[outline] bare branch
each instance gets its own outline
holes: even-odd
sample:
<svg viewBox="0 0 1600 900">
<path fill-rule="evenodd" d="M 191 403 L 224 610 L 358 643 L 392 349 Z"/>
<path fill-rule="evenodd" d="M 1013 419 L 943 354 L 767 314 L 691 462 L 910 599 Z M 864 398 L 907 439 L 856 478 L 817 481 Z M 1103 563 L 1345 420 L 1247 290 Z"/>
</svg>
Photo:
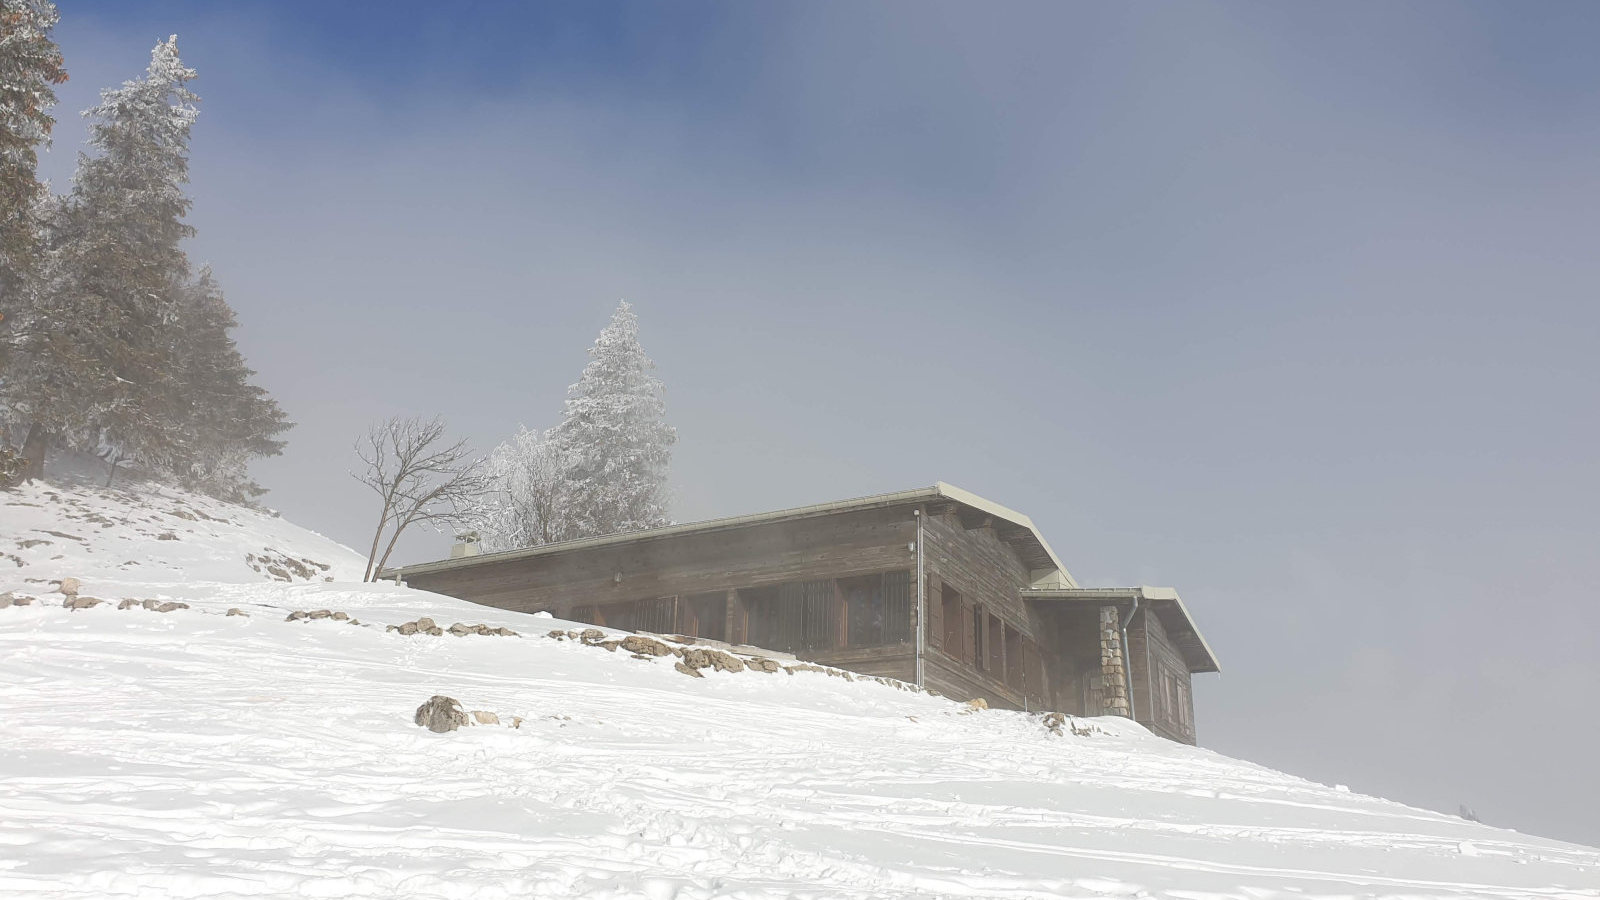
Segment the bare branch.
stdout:
<svg viewBox="0 0 1600 900">
<path fill-rule="evenodd" d="M 487 489 L 487 480 L 465 441 L 445 442 L 445 424 L 438 416 L 430 419 L 392 417 L 372 426 L 354 447 L 364 469 L 350 474 L 380 496 L 380 515 L 369 552 L 364 580 L 373 580 L 386 563 L 404 530 L 413 523 L 424 522 L 441 528 L 466 521 L 472 499 Z M 379 552 L 386 530 L 390 536 L 380 558 Z"/>
</svg>

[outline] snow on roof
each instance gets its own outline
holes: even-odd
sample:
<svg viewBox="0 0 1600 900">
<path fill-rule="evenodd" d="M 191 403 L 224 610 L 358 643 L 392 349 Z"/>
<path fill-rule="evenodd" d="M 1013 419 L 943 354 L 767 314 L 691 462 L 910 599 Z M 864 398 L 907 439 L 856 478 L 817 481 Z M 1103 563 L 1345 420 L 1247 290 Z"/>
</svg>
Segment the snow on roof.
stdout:
<svg viewBox="0 0 1600 900">
<path fill-rule="evenodd" d="M 932 486 L 787 509 L 673 525 L 652 529 L 559 542 L 515 550 L 442 560 L 383 570 L 381 578 L 404 577 L 586 549 L 659 539 L 868 509 L 944 501 L 959 504 L 1008 523 L 1015 527 L 1023 557 L 1033 570 L 1035 586 L 1054 585 L 1077 586 L 1070 573 L 1028 516 L 947 483 L 937 482 Z"/>
</svg>

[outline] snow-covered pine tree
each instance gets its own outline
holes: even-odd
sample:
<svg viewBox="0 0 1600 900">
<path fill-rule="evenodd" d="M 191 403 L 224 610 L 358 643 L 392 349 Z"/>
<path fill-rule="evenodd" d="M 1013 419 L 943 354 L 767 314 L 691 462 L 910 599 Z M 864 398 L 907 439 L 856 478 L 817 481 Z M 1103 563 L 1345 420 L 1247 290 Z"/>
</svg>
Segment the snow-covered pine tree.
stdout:
<svg viewBox="0 0 1600 900">
<path fill-rule="evenodd" d="M 68 215 L 80 221 L 76 275 L 84 292 L 103 299 L 118 326 L 108 350 L 116 378 L 111 396 L 95 426 L 114 467 L 119 459 L 156 469 L 170 468 L 182 433 L 169 330 L 175 326 L 177 301 L 190 269 L 181 241 L 194 232 L 183 220 L 191 204 L 182 187 L 188 180 L 188 144 L 199 98 L 185 87 L 196 73 L 181 63 L 175 35 L 154 47 L 146 77 L 102 93 L 102 103 L 87 113 L 92 120 L 89 142 L 100 154 L 80 159 Z"/>
<path fill-rule="evenodd" d="M 49 112 L 56 99 L 51 86 L 67 81 L 61 53 L 50 33 L 59 16 L 51 0 L 0 0 L 0 455 L 8 458 L 0 477 L 0 487 L 20 478 L 41 475 L 45 432 L 17 419 L 5 402 L 7 379 L 14 379 L 20 354 L 16 346 L 26 338 L 21 327 L 26 319 L 23 290 L 28 280 L 37 276 L 41 243 L 38 211 L 48 194 L 37 178 L 37 150 L 47 145 L 54 121 Z M 30 454 L 37 457 L 37 465 L 27 459 Z"/>
<path fill-rule="evenodd" d="M 638 339 L 638 320 L 630 304 L 623 300 L 589 352 L 591 357 L 578 382 L 570 387 L 562 422 L 551 432 L 552 449 L 561 467 L 565 501 L 557 540 L 645 529 L 669 524 L 667 477 L 676 430 L 665 422 L 664 389 Z"/>
<path fill-rule="evenodd" d="M 32 267 L 38 242 L 34 210 L 44 191 L 37 177 L 37 150 L 47 145 L 54 121 L 49 112 L 56 99 L 51 86 L 67 81 L 62 55 L 50 33 L 59 18 L 54 4 L 47 0 L 0 0 L 0 313 L 9 317 L 23 275 Z M 4 361 L 4 343 L 0 341 L 0 366 Z"/>
<path fill-rule="evenodd" d="M 181 64 L 175 36 L 156 45 L 145 77 L 102 93 L 102 102 L 85 114 L 91 118 L 89 141 L 98 155 L 80 155 L 73 188 L 53 222 L 52 246 L 36 284 L 27 291 L 18 351 L 4 390 L 11 417 L 28 422 L 30 435 L 45 431 L 57 442 L 160 470 L 171 464 L 179 437 L 171 335 L 178 298 L 190 270 L 180 242 L 194 230 L 182 221 L 191 204 L 182 189 L 187 180 L 187 147 L 197 99 L 185 86 L 195 73 Z"/>
<path fill-rule="evenodd" d="M 546 434 L 523 427 L 510 439 L 496 447 L 485 462 L 485 475 L 489 489 L 475 504 L 480 542 L 484 549 L 493 552 L 552 543 L 565 531 L 564 519 L 566 503 L 562 473 L 554 443 Z"/>
<path fill-rule="evenodd" d="M 177 393 L 174 404 L 178 411 L 171 473 L 186 487 L 237 502 L 249 502 L 264 491 L 249 478 L 247 464 L 253 458 L 280 454 L 285 443 L 275 437 L 291 427 L 280 407 L 263 389 L 249 382 L 254 373 L 245 363 L 229 333 L 237 324 L 236 317 L 207 266 L 181 293 L 174 320 L 172 358 L 176 376 L 172 381 Z"/>
</svg>

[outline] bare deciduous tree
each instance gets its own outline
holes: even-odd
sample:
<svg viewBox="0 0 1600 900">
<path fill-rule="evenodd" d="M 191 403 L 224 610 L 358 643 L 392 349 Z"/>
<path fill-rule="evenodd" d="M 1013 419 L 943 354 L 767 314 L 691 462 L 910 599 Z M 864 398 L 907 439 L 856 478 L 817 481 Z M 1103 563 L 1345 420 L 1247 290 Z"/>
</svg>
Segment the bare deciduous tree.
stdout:
<svg viewBox="0 0 1600 900">
<path fill-rule="evenodd" d="M 464 440 L 447 442 L 444 422 L 438 416 L 431 419 L 391 417 L 370 427 L 356 445 L 356 453 L 364 465 L 364 471 L 350 474 L 381 496 L 380 516 L 368 556 L 364 580 L 372 582 L 383 568 L 405 529 L 415 523 L 425 523 L 443 531 L 473 525 L 473 501 L 489 487 L 480 462 L 476 460 Z"/>
</svg>

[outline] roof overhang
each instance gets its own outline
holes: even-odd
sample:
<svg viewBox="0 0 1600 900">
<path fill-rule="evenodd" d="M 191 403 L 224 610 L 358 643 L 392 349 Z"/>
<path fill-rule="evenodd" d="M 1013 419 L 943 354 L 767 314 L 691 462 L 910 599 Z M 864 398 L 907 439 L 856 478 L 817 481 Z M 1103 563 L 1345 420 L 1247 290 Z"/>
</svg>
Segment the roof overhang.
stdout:
<svg viewBox="0 0 1600 900">
<path fill-rule="evenodd" d="M 666 526 L 658 528 L 547 544 L 523 549 L 449 559 L 382 570 L 378 578 L 395 578 L 437 573 L 615 545 L 660 540 L 677 536 L 715 532 L 775 522 L 895 506 L 954 504 L 993 519 L 1001 537 L 1016 546 L 1021 557 L 1029 567 L 1034 587 L 1076 587 L 1075 580 L 1027 516 L 944 482 L 928 487 L 782 510 Z"/>
<path fill-rule="evenodd" d="M 1132 607 L 1135 602 L 1157 616 L 1168 635 L 1183 655 L 1190 672 L 1221 672 L 1216 656 L 1194 622 L 1176 590 L 1171 588 L 1141 586 L 1126 588 L 1086 588 L 1024 589 L 1021 593 L 1024 599 L 1088 605 L 1114 605 L 1124 608 Z"/>
</svg>

